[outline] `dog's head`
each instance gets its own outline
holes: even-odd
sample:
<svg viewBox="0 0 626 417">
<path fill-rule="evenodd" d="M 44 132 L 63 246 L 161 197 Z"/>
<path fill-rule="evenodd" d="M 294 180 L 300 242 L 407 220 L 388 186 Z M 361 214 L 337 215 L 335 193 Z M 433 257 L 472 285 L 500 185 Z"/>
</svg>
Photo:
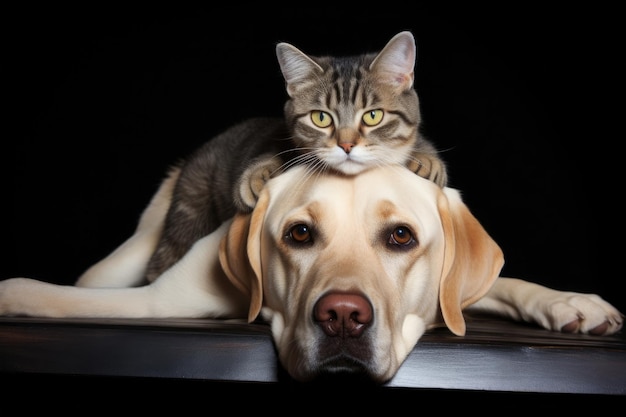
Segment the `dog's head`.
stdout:
<svg viewBox="0 0 626 417">
<path fill-rule="evenodd" d="M 249 321 L 260 315 L 269 321 L 281 363 L 295 380 L 305 381 L 327 373 L 363 373 L 376 382 L 385 382 L 393 376 L 427 328 L 442 322 L 457 336 L 466 333 L 462 310 L 485 294 L 499 274 L 503 264 L 502 252 L 467 208 L 456 190 L 443 189 L 403 168 L 397 167 L 376 168 L 353 177 L 320 174 L 308 175 L 305 167 L 296 167 L 269 181 L 252 213 L 237 215 L 221 245 L 220 260 L 231 281 L 250 296 Z"/>
</svg>

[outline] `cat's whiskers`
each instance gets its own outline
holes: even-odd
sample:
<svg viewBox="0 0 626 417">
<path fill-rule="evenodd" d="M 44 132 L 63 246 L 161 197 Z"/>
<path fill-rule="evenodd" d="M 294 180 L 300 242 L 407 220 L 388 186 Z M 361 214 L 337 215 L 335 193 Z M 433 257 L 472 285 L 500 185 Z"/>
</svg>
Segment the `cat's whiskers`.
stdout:
<svg viewBox="0 0 626 417">
<path fill-rule="evenodd" d="M 303 148 L 299 147 L 288 151 L 284 151 L 275 155 L 277 157 L 285 153 L 293 151 L 299 152 L 299 154 L 282 164 L 279 169 L 281 170 L 285 170 L 295 165 L 301 164 L 312 165 L 320 163 L 324 164 L 324 162 L 320 160 L 316 156 L 314 152 L 317 148 Z"/>
<path fill-rule="evenodd" d="M 274 155 L 277 158 L 281 159 L 280 156 L 286 153 L 295 151 L 299 154 L 292 158 L 288 158 L 284 163 L 271 172 L 271 176 L 275 176 L 277 174 L 290 168 L 295 165 L 305 165 L 307 169 L 301 181 L 294 187 L 299 188 L 302 183 L 306 182 L 308 178 L 315 174 L 320 174 L 327 170 L 328 168 L 327 164 L 316 156 L 314 151 L 318 150 L 315 147 L 305 148 L 300 147 L 280 152 Z"/>
<path fill-rule="evenodd" d="M 288 162 L 283 165 L 286 169 L 294 165 L 301 164 L 305 166 L 306 168 L 305 174 L 301 180 L 296 184 L 296 188 L 298 188 L 310 178 L 314 176 L 319 176 L 330 168 L 328 164 L 315 155 L 316 148 L 306 148 L 311 150 L 305 153 L 305 148 L 299 148 L 295 149 L 301 153 L 291 161 Z"/>
<path fill-rule="evenodd" d="M 327 166 L 319 163 L 317 168 L 307 167 L 307 171 L 305 177 L 298 183 L 297 187 L 298 189 L 302 186 L 310 187 L 310 185 L 305 185 L 307 179 L 312 178 L 311 182 L 315 183 L 322 174 L 327 170 Z"/>
</svg>

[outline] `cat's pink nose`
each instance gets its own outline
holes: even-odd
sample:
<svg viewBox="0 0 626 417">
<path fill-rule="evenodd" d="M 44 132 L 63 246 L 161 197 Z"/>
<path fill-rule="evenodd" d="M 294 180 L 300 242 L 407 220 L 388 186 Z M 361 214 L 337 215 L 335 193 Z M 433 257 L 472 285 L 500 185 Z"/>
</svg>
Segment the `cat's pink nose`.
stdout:
<svg viewBox="0 0 626 417">
<path fill-rule="evenodd" d="M 350 152 L 354 145 L 353 143 L 345 142 L 344 143 L 340 143 L 338 144 L 345 152 L 346 153 L 350 153 Z"/>
</svg>

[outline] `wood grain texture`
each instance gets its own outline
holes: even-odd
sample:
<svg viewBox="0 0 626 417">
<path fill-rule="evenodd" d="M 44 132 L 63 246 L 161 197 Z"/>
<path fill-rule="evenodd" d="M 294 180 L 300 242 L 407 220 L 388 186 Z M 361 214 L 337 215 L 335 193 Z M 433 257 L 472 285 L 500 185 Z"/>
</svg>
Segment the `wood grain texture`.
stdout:
<svg viewBox="0 0 626 417">
<path fill-rule="evenodd" d="M 193 319 L 187 320 L 69 320 L 18 318 L 0 318 L 0 375 L 63 375 L 153 378 L 234 382 L 293 384 L 278 365 L 268 325 Z M 552 333 L 534 326 L 482 318 L 468 319 L 468 331 L 466 337 L 456 337 L 444 328 L 427 332 L 411 353 L 395 377 L 384 386 L 392 388 L 407 388 L 505 392 L 626 395 L 626 339 L 622 333 L 609 337 L 601 337 Z"/>
</svg>

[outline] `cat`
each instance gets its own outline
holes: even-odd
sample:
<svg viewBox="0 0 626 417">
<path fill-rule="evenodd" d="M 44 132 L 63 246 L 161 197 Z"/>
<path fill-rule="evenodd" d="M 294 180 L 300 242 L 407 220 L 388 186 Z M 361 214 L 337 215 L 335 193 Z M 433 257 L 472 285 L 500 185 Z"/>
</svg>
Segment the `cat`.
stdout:
<svg viewBox="0 0 626 417">
<path fill-rule="evenodd" d="M 284 106 L 284 118 L 256 118 L 241 122 L 208 141 L 178 165 L 181 169 L 159 243 L 148 264 L 146 278 L 150 283 L 183 256 L 194 242 L 212 231 L 237 211 L 251 210 L 262 187 L 266 180 L 295 164 L 306 164 L 310 171 L 332 170 L 344 175 L 356 175 L 364 170 L 378 165 L 393 164 L 405 165 L 415 173 L 431 180 L 443 187 L 447 182 L 447 168 L 434 145 L 420 133 L 421 117 L 418 97 L 414 85 L 414 70 L 416 55 L 415 40 L 411 32 L 403 31 L 394 36 L 380 52 L 343 57 L 327 56 L 309 56 L 290 44 L 283 42 L 277 44 L 276 53 L 288 96 Z"/>
</svg>

